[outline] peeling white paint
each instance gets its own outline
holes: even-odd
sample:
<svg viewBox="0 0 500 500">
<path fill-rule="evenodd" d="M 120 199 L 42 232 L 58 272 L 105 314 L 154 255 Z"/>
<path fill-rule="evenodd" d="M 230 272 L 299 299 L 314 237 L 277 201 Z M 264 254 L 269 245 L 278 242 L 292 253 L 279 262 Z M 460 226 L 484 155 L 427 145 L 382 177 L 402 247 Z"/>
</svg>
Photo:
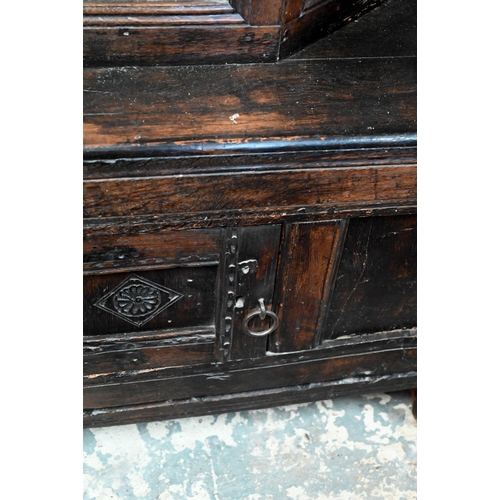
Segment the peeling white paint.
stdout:
<svg viewBox="0 0 500 500">
<path fill-rule="evenodd" d="M 343 398 L 283 407 L 175 420 L 86 431 L 84 490 L 84 500 L 274 500 L 278 499 L 307 500 L 401 500 L 416 499 L 416 423 L 411 413 L 409 393 L 406 399 L 399 395 L 373 395 L 362 398 Z"/>
<path fill-rule="evenodd" d="M 382 444 L 389 444 L 389 436 L 393 433 L 390 425 L 385 426 L 380 422 L 376 422 L 374 418 L 374 409 L 373 405 L 369 404 L 365 404 L 362 411 L 363 415 L 363 420 L 365 427 L 366 431 L 371 432 L 375 432 L 375 435 L 365 438 L 371 442 Z"/>
<path fill-rule="evenodd" d="M 379 398 L 380 400 L 379 404 L 385 405 L 389 402 L 391 401 L 391 396 L 387 394 L 383 393 L 377 393 L 373 394 L 370 394 L 362 396 L 366 399 L 372 399 Z"/>
<path fill-rule="evenodd" d="M 158 500 L 174 500 L 174 498 L 170 492 L 169 491 L 165 491 L 159 495 Z"/>
<path fill-rule="evenodd" d="M 399 438 L 403 438 L 416 444 L 417 438 L 417 423 L 412 413 L 411 409 L 408 405 L 402 404 L 394 405 L 394 409 L 403 410 L 405 415 L 403 425 L 397 426 L 394 432 L 394 437 Z"/>
<path fill-rule="evenodd" d="M 371 490 L 371 498 L 380 498 L 386 500 L 416 500 L 417 496 L 416 491 L 400 490 L 393 484 L 388 485 L 386 479 L 384 478 L 381 485 Z"/>
<path fill-rule="evenodd" d="M 91 454 L 84 453 L 84 463 L 89 467 L 96 471 L 100 471 L 100 470 L 104 469 L 104 465 L 103 465 L 101 460 L 100 459 L 95 453 Z"/>
<path fill-rule="evenodd" d="M 133 462 L 139 468 L 145 468 L 151 461 L 148 451 L 136 425 L 126 425 L 114 427 L 91 429 L 96 441 L 95 452 L 99 451 L 104 455 L 111 455 L 107 465 L 114 465 L 125 459 Z"/>
<path fill-rule="evenodd" d="M 130 483 L 133 489 L 133 493 L 136 498 L 144 498 L 150 493 L 151 489 L 148 483 L 146 482 L 141 474 L 137 472 L 129 472 L 128 476 L 130 480 Z"/>
<path fill-rule="evenodd" d="M 147 431 L 152 438 L 160 441 L 164 439 L 169 435 L 170 431 L 167 422 L 151 422 L 146 425 Z"/>
<path fill-rule="evenodd" d="M 399 461 L 404 459 L 405 455 L 404 449 L 402 443 L 395 443 L 393 444 L 387 445 L 380 447 L 377 453 L 377 457 L 380 462 L 383 462 L 397 460 Z"/>
<path fill-rule="evenodd" d="M 209 493 L 206 488 L 205 484 L 201 481 L 196 481 L 191 485 L 192 496 L 187 497 L 188 500 L 212 500 L 212 499 Z M 218 497 L 215 498 L 218 500 Z"/>
<path fill-rule="evenodd" d="M 287 497 L 292 499 L 293 500 L 310 500 L 308 499 L 310 498 L 306 497 L 306 492 L 303 487 L 292 486 L 286 490 L 287 496 Z"/>
</svg>

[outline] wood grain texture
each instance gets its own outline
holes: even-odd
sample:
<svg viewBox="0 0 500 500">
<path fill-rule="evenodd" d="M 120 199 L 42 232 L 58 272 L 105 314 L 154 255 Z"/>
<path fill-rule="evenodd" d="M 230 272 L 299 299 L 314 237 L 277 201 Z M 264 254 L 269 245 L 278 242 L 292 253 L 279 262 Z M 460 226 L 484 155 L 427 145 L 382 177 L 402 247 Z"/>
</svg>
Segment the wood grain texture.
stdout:
<svg viewBox="0 0 500 500">
<path fill-rule="evenodd" d="M 371 392 L 386 392 L 409 389 L 416 384 L 417 377 L 415 372 L 379 377 L 359 377 L 347 382 L 342 381 L 249 392 L 226 396 L 216 396 L 171 402 L 165 402 L 116 408 L 110 408 L 84 411 L 83 424 L 85 428 L 126 424 L 221 413 L 236 411 L 273 407 L 279 405 L 296 404 L 357 394 L 367 394 Z"/>
<path fill-rule="evenodd" d="M 219 396 L 211 396 L 178 401 L 170 401 L 140 405 L 84 411 L 83 418 L 84 427 L 97 427 L 154 421 L 166 419 L 196 416 L 271 407 L 281 405 L 296 404 L 356 394 L 366 394 L 372 392 L 388 392 L 408 389 L 414 387 L 417 382 L 416 372 L 405 373 L 374 377 L 360 377 L 331 382 L 307 384 L 296 386 Z"/>
<path fill-rule="evenodd" d="M 245 20 L 249 24 L 257 26 L 266 25 L 279 25 L 281 21 L 281 13 L 283 0 L 230 0 L 231 5 L 236 9 Z"/>
<path fill-rule="evenodd" d="M 393 200 L 414 200 L 416 196 L 416 171 L 415 166 L 401 166 L 373 167 L 297 170 L 273 172 L 246 172 L 237 176 L 217 175 L 171 176 L 131 180 L 123 179 L 84 183 L 84 209 L 86 217 L 104 217 L 193 212 L 205 213 L 207 217 L 215 211 L 246 210 L 263 207 L 277 209 L 281 207 L 293 207 L 297 210 L 313 205 L 334 205 L 344 203 L 381 202 Z"/>
<path fill-rule="evenodd" d="M 354 22 L 349 23 L 340 29 L 313 44 L 306 47 L 290 57 L 289 61 L 299 59 L 308 59 L 362 57 L 417 57 L 417 0 L 387 0 Z"/>
<path fill-rule="evenodd" d="M 163 32 L 144 26 L 118 26 L 94 39 L 102 55 L 117 57 L 108 64 L 120 64 L 122 55 L 146 53 L 145 65 L 164 57 L 165 66 L 149 67 L 87 68 L 84 72 L 84 156 L 85 160 L 84 221 L 87 322 L 85 341 L 85 425 L 143 421 L 308 400 L 351 391 L 416 387 L 416 331 L 414 327 L 414 215 L 416 208 L 416 61 L 410 45 L 402 46 L 411 35 L 395 28 L 397 15 L 409 17 L 402 6 L 398 11 L 371 11 L 386 23 L 376 38 L 373 20 L 363 38 L 360 20 L 333 50 L 324 43 L 297 59 L 275 64 L 206 65 L 207 61 L 222 63 L 226 57 L 262 57 L 261 47 L 278 43 L 279 23 L 258 28 L 242 25 L 189 25 L 199 14 L 207 24 L 232 13 L 185 12 L 184 25 L 170 26 L 171 46 Z M 192 298 L 194 303 L 175 302 L 165 313 L 137 327 L 98 308 L 94 304 L 133 273 Z M 290 1 L 296 8 L 288 19 L 298 45 L 306 43 L 311 21 L 321 31 L 348 1 L 328 3 L 332 12 L 322 18 L 323 1 Z M 274 338 L 255 340 L 242 334 L 242 318 L 256 307 L 260 296 L 272 311 L 281 303 L 282 328 Z M 267 15 L 279 2 L 234 0 L 244 19 Z M 196 52 L 198 66 L 180 66 Z M 235 50 L 236 30 L 247 30 Z M 124 16 L 119 9 L 104 15 Z M 382 32 L 392 30 L 385 44 Z M 159 10 L 176 6 L 156 4 Z M 350 36 L 352 52 L 345 45 Z M 235 312 L 237 300 L 243 309 Z"/>
<path fill-rule="evenodd" d="M 340 204 L 329 207 L 320 206 L 300 207 L 306 210 L 299 210 L 295 207 L 286 207 L 277 211 L 273 209 L 265 209 L 242 211 L 237 210 L 212 212 L 210 216 L 199 213 L 166 214 L 134 217 L 98 218 L 84 219 L 84 235 L 89 237 L 100 236 L 107 233 L 119 235 L 134 234 L 141 232 L 148 234 L 163 230 L 167 227 L 175 227 L 179 229 L 207 228 L 221 226 L 258 225 L 266 225 L 270 224 L 321 221 L 328 219 L 343 219 L 355 217 L 412 214 L 416 213 L 416 199 L 396 200 L 392 203 L 371 202 L 367 203 Z"/>
<path fill-rule="evenodd" d="M 416 216 L 412 215 L 353 219 L 350 221 L 336 281 L 329 304 L 329 311 L 323 334 L 323 338 L 333 338 L 344 335 L 402 328 L 411 328 L 417 325 L 417 291 L 416 286 L 417 270 L 416 237 L 417 229 Z"/>
<path fill-rule="evenodd" d="M 259 307 L 258 300 L 262 298 L 268 310 L 274 310 L 273 297 L 275 287 L 276 269 L 280 244 L 281 230 L 281 225 L 268 225 L 270 226 L 243 227 L 239 228 L 239 236 L 240 242 L 238 250 L 237 268 L 235 270 L 234 323 L 233 327 L 231 351 L 229 359 L 259 358 L 265 355 L 267 344 L 267 337 L 252 337 L 244 333 L 243 322 L 248 314 Z M 251 325 L 257 331 L 263 330 L 269 326 L 269 322 L 257 320 Z"/>
<path fill-rule="evenodd" d="M 308 9 L 304 10 L 301 0 L 287 0 L 294 4 L 301 3 L 300 14 L 296 14 L 297 7 L 288 20 L 287 18 L 281 28 L 281 40 L 279 52 L 280 59 L 284 59 L 299 50 L 314 42 L 355 19 L 380 4 L 384 0 L 336 0 L 332 2 L 321 2 L 314 5 L 310 4 Z"/>
<path fill-rule="evenodd" d="M 362 375 L 385 375 L 416 370 L 416 349 L 410 349 L 402 353 L 400 349 L 387 351 L 293 363 L 256 369 L 213 372 L 180 377 L 174 377 L 162 380 L 88 386 L 84 388 L 84 408 L 89 409 L 155 402 L 235 393 L 254 390 L 268 389 L 303 384 L 324 382 Z"/>
<path fill-rule="evenodd" d="M 84 74 L 84 147 L 88 150 L 115 148 L 117 155 L 121 148 L 139 148 L 149 145 L 169 144 L 182 147 L 188 143 L 239 143 L 251 140 L 292 139 L 300 137 L 386 136 L 416 132 L 416 62 L 412 57 L 390 60 L 351 60 L 298 62 L 272 65 L 155 68 L 87 69 Z"/>
<path fill-rule="evenodd" d="M 218 261 L 221 248 L 222 237 L 220 228 L 213 229 L 176 231 L 171 229 L 144 234 L 126 235 L 121 236 L 106 234 L 95 236 L 86 235 L 83 244 L 83 253 L 84 271 L 95 272 L 111 272 L 117 269 L 130 269 L 138 267 L 154 266 L 159 267 L 167 265 L 188 265 Z"/>
<path fill-rule="evenodd" d="M 192 367 L 200 364 L 209 365 L 215 361 L 214 356 L 215 335 L 208 335 L 204 338 L 180 337 L 174 342 L 170 339 L 158 341 L 151 341 L 118 343 L 107 349 L 96 349 L 97 352 L 84 354 L 83 367 L 84 381 L 86 385 L 106 382 L 110 375 L 119 376 L 126 372 L 129 376 L 136 372 L 149 372 L 159 368 L 188 366 Z"/>
<path fill-rule="evenodd" d="M 117 15 L 129 16 L 134 15 L 174 15 L 179 16 L 202 15 L 230 14 L 235 12 L 229 3 L 185 0 L 181 2 L 164 2 L 155 0 L 154 2 L 127 2 L 123 1 L 119 2 L 83 2 L 83 12 L 84 16 L 94 16 Z"/>
<path fill-rule="evenodd" d="M 215 326 L 218 265 L 205 265 L 196 267 L 176 267 L 168 269 L 142 270 L 109 274 L 90 275 L 84 276 L 84 320 L 83 329 L 84 335 L 105 335 L 123 333 L 151 332 L 193 327 Z M 156 309 L 151 310 L 151 320 L 146 310 L 143 315 L 134 315 L 116 305 L 116 296 L 123 300 L 125 305 L 131 304 L 135 299 L 134 295 L 130 299 L 127 290 L 124 295 L 120 291 L 124 287 L 129 291 L 131 286 L 141 286 L 144 293 L 152 288 L 159 287 L 169 290 L 153 292 Z"/>
<path fill-rule="evenodd" d="M 335 255 L 340 233 L 340 223 L 336 221 L 296 224 L 288 228 L 289 237 L 285 240 L 282 257 L 282 270 L 280 274 L 281 289 L 278 294 L 279 298 L 279 315 L 281 322 L 279 330 L 273 336 L 272 340 L 273 350 L 280 352 L 306 350 L 315 347 L 315 340 L 319 315 L 324 297 L 325 287 L 327 285 L 332 267 L 332 255 Z"/>
<path fill-rule="evenodd" d="M 227 360 L 221 358 L 209 367 L 205 364 L 191 364 L 175 363 L 144 370 L 136 370 L 132 365 L 128 371 L 116 371 L 85 376 L 85 385 L 99 385 L 111 383 L 124 383 L 193 375 L 212 373 L 219 374 L 222 366 L 227 372 L 244 369 L 256 369 L 298 362 L 318 360 L 330 357 L 349 356 L 373 352 L 400 349 L 403 359 L 408 350 L 417 348 L 417 329 L 406 329 L 372 334 L 356 335 L 346 338 L 327 340 L 313 349 L 278 353 L 266 352 L 266 356 Z M 216 343 L 220 336 L 215 334 L 213 328 L 198 328 L 156 333 L 151 332 L 144 334 L 139 333 L 124 335 L 119 340 L 114 336 L 102 336 L 86 337 L 84 343 L 84 355 L 107 353 L 124 350 L 132 350 L 153 347 L 157 341 L 165 346 L 182 346 L 186 344 L 207 344 L 215 335 Z M 217 346 L 214 351 L 218 355 Z"/>
<path fill-rule="evenodd" d="M 119 27 L 86 26 L 83 30 L 84 47 L 83 56 L 84 65 L 88 67 L 132 65 L 136 66 L 190 64 L 238 63 L 252 63 L 276 60 L 278 48 L 279 28 L 271 26 L 262 27 L 239 24 L 228 25 L 226 24 L 174 26 L 157 25 L 153 26 L 132 26 L 130 24 Z"/>
<path fill-rule="evenodd" d="M 416 165 L 416 147 L 412 145 L 397 147 L 391 147 L 386 144 L 378 148 L 373 144 L 357 144 L 351 143 L 351 147 L 346 149 L 339 148 L 331 149 L 331 144 L 324 148 L 319 147 L 322 142 L 318 141 L 316 151 L 309 142 L 306 151 L 302 151 L 297 143 L 297 151 L 281 151 L 257 152 L 249 150 L 243 153 L 230 152 L 217 154 L 194 154 L 188 149 L 183 156 L 175 155 L 170 157 L 153 155 L 145 158 L 133 158 L 85 160 L 83 166 L 84 180 L 130 177 L 144 177 L 181 174 L 211 173 L 222 172 L 235 174 L 248 169 L 255 171 L 318 168 L 356 167 L 370 165 Z"/>
</svg>

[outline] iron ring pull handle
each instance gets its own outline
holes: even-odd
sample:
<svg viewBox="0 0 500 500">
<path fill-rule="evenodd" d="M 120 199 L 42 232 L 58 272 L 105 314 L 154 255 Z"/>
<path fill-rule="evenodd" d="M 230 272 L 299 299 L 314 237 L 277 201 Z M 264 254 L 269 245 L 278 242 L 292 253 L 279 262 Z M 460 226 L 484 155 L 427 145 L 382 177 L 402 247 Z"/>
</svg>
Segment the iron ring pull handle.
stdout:
<svg viewBox="0 0 500 500">
<path fill-rule="evenodd" d="M 259 301 L 259 309 L 252 311 L 247 315 L 243 321 L 243 326 L 244 332 L 248 335 L 256 337 L 262 337 L 267 335 L 277 329 L 279 323 L 279 319 L 277 315 L 273 312 L 266 309 L 264 303 L 264 299 L 260 298 Z M 261 320 L 263 320 L 267 317 L 272 317 L 272 323 L 270 327 L 264 330 L 260 331 L 255 331 L 251 330 L 248 326 L 249 321 L 258 315 Z"/>
</svg>

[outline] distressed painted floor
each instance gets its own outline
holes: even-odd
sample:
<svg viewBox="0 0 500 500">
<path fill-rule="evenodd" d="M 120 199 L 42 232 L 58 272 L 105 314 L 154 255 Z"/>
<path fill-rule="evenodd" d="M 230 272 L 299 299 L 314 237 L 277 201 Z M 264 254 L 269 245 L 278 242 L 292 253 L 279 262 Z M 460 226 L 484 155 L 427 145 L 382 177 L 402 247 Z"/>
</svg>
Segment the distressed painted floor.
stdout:
<svg viewBox="0 0 500 500">
<path fill-rule="evenodd" d="M 411 413 L 409 392 L 340 398 L 307 404 L 150 423 L 84 430 L 84 500 L 144 499 L 149 500 L 326 500 L 378 499 L 397 500 L 416 499 L 416 423 Z"/>
</svg>

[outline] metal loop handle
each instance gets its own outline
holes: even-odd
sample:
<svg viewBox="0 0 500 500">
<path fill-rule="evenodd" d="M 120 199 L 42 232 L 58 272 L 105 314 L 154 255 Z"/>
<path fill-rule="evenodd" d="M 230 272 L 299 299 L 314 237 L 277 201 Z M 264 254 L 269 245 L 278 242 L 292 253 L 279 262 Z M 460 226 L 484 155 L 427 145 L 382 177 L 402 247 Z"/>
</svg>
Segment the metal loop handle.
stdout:
<svg viewBox="0 0 500 500">
<path fill-rule="evenodd" d="M 248 335 L 256 337 L 262 337 L 267 335 L 277 329 L 279 322 L 279 318 L 274 312 L 266 310 L 264 304 L 264 300 L 259 298 L 259 309 L 252 311 L 247 315 L 243 321 L 243 326 L 244 332 Z M 264 330 L 258 332 L 251 330 L 248 326 L 249 321 L 258 315 L 262 321 L 267 316 L 271 317 L 273 321 L 270 327 Z"/>
</svg>

